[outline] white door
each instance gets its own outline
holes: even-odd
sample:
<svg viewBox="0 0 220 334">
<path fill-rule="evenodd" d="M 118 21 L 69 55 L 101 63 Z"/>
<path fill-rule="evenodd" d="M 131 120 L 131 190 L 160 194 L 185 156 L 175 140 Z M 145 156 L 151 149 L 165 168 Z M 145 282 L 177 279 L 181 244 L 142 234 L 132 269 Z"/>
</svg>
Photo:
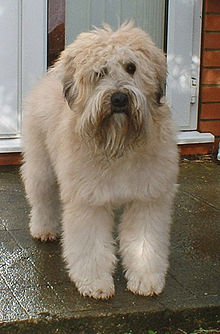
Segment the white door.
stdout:
<svg viewBox="0 0 220 334">
<path fill-rule="evenodd" d="M 47 0 L 0 0 L 0 94 L 0 152 L 20 151 L 21 147 L 21 140 L 20 142 L 22 124 L 21 120 L 22 118 L 21 109 L 22 101 L 26 93 L 42 75 L 46 69 L 47 49 Z"/>
<path fill-rule="evenodd" d="M 192 0 L 188 1 L 184 0 L 169 0 L 168 17 L 167 51 L 168 69 L 167 92 L 167 97 L 169 102 L 175 119 L 181 130 L 196 130 L 197 128 L 199 81 L 200 55 L 201 32 L 202 10 L 202 0 Z"/>
</svg>

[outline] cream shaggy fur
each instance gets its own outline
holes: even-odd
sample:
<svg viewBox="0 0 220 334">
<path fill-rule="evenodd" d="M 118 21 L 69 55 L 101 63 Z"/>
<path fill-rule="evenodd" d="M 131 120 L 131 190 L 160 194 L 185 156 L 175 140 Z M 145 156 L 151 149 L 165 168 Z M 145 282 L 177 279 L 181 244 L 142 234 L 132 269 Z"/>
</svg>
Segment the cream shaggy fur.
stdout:
<svg viewBox="0 0 220 334">
<path fill-rule="evenodd" d="M 163 91 L 166 75 L 166 63 L 164 55 L 153 43 L 146 33 L 131 23 L 125 23 L 115 32 L 108 26 L 85 33 L 81 33 L 75 41 L 64 50 L 55 65 L 51 68 L 26 101 L 23 120 L 24 160 L 22 174 L 28 199 L 31 206 L 30 231 L 33 237 L 42 241 L 53 240 L 62 232 L 63 255 L 68 267 L 70 277 L 82 295 L 105 299 L 114 295 L 113 273 L 117 261 L 112 233 L 114 223 L 112 209 L 117 206 L 124 206 L 124 213 L 119 228 L 120 251 L 127 281 L 127 288 L 134 293 L 147 296 L 161 293 L 165 283 L 165 277 L 168 267 L 169 241 L 172 202 L 175 193 L 178 164 L 175 128 L 170 111 L 163 96 Z"/>
</svg>

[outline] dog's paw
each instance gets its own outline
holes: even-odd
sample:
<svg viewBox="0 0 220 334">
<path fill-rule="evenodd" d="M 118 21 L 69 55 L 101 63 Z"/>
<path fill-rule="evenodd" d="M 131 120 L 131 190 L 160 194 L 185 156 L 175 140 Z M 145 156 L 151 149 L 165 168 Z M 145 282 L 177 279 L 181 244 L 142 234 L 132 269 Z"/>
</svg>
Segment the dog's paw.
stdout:
<svg viewBox="0 0 220 334">
<path fill-rule="evenodd" d="M 75 284 L 77 288 L 81 295 L 95 298 L 96 299 L 100 299 L 105 300 L 110 298 L 114 296 L 115 292 L 114 283 L 112 277 L 111 278 L 100 280 L 101 279 L 94 280 L 90 282 L 86 281 L 74 281 Z"/>
<path fill-rule="evenodd" d="M 163 273 L 157 273 L 151 274 L 153 273 L 149 273 L 145 275 L 145 276 L 141 278 L 136 275 L 133 274 L 129 275 L 127 285 L 127 289 L 134 293 L 135 294 L 146 296 L 159 295 L 162 291 L 164 287 L 165 283 L 165 274 Z"/>
<path fill-rule="evenodd" d="M 52 241 L 50 242 L 57 240 L 57 238 L 60 236 L 57 234 L 53 234 L 49 232 L 45 232 L 47 233 L 39 234 L 38 234 L 34 236 L 32 235 L 35 239 L 40 240 L 41 242 Z"/>
<path fill-rule="evenodd" d="M 48 229 L 39 229 L 33 228 L 33 226 L 30 227 L 30 232 L 33 238 L 41 241 L 42 242 L 50 241 L 54 241 L 59 237 L 59 233 L 58 231 L 54 229 L 54 232 L 53 230 L 49 231 Z"/>
</svg>

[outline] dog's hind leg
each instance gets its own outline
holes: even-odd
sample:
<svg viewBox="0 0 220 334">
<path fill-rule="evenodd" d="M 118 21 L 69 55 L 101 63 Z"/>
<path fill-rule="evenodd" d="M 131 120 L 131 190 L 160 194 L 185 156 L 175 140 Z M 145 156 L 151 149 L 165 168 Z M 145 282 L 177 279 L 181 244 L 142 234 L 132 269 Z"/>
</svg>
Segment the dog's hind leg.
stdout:
<svg viewBox="0 0 220 334">
<path fill-rule="evenodd" d="M 55 240 L 60 233 L 60 228 L 59 224 L 60 216 L 60 205 L 57 186 L 56 179 L 50 160 L 48 152 L 39 136 L 34 139 L 34 132 L 31 136 L 25 135 L 24 163 L 21 169 L 23 181 L 24 181 L 27 198 L 31 207 L 30 222 L 30 232 L 33 237 L 42 241 Z"/>
</svg>

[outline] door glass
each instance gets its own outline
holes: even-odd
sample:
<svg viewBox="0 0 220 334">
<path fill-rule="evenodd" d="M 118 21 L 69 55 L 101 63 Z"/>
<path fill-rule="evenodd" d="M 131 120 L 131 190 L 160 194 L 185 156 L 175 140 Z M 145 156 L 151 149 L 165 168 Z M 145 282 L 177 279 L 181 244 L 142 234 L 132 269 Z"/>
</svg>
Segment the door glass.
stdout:
<svg viewBox="0 0 220 334">
<path fill-rule="evenodd" d="M 90 30 L 94 25 L 100 27 L 104 21 L 109 24 L 114 28 L 118 28 L 118 25 L 129 19 L 135 19 L 135 25 L 140 27 L 151 35 L 151 37 L 158 47 L 164 48 L 164 42 L 166 15 L 166 0 L 80 0 L 82 1 L 74 0 L 66 0 L 66 45 L 70 44 L 80 32 Z"/>
<path fill-rule="evenodd" d="M 0 24 L 0 68 L 1 66 L 0 75 L 0 138 L 14 136 L 18 135 L 20 128 L 20 101 L 19 96 L 20 82 L 19 67 L 21 59 L 19 50 L 20 36 L 20 7 L 18 1 L 10 0 L 1 0 L 1 5 L 0 9 L 1 13 Z"/>
<path fill-rule="evenodd" d="M 26 95 L 46 70 L 47 37 L 47 1 L 43 0 L 0 0 L 0 152 L 5 150 L 5 142 L 9 151 L 13 145 L 13 139 L 17 139 L 21 137 L 22 127 L 21 121 L 22 117 L 22 102 Z"/>
</svg>

